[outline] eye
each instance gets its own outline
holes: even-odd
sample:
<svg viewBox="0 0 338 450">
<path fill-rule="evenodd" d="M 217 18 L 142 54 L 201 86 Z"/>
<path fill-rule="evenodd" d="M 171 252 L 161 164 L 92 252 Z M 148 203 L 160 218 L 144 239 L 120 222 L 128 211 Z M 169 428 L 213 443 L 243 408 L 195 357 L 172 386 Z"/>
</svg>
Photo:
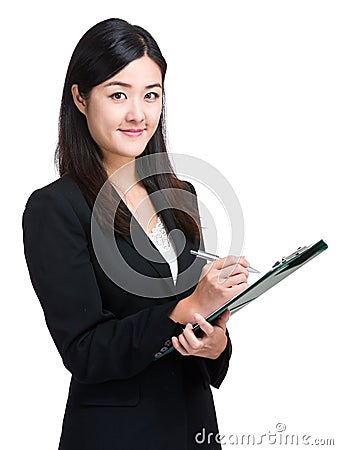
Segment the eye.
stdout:
<svg viewBox="0 0 338 450">
<path fill-rule="evenodd" d="M 159 94 L 155 92 L 150 92 L 146 94 L 145 97 L 147 100 L 154 101 L 158 98 L 159 98 Z"/>
<path fill-rule="evenodd" d="M 113 94 L 110 97 L 114 100 L 120 101 L 125 99 L 127 98 L 125 94 L 121 92 L 117 92 Z"/>
</svg>

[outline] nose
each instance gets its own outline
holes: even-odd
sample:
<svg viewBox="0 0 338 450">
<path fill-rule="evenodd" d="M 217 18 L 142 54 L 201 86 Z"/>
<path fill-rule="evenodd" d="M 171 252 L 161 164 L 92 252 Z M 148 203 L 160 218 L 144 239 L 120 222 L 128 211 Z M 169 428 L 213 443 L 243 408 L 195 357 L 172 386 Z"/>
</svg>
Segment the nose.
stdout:
<svg viewBox="0 0 338 450">
<path fill-rule="evenodd" d="M 129 106 L 126 119 L 128 122 L 132 122 L 139 123 L 144 121 L 145 119 L 145 115 L 143 105 L 143 103 L 137 99 L 134 100 L 129 102 Z"/>
</svg>

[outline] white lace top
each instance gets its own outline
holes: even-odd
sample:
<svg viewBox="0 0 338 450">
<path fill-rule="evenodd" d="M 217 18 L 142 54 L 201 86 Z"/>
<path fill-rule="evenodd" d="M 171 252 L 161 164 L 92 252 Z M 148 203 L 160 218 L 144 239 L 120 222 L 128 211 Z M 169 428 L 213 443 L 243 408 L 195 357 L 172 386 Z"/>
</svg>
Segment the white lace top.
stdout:
<svg viewBox="0 0 338 450">
<path fill-rule="evenodd" d="M 177 257 L 176 250 L 174 245 L 168 235 L 165 227 L 159 215 L 155 226 L 148 235 L 151 240 L 163 256 L 168 263 L 171 271 L 174 284 L 176 284 L 178 270 Z"/>
</svg>

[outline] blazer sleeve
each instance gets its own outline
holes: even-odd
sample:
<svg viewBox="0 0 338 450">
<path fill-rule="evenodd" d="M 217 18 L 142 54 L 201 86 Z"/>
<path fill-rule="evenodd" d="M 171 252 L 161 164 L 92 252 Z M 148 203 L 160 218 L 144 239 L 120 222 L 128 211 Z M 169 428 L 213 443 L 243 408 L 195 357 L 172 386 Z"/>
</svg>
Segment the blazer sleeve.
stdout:
<svg viewBox="0 0 338 450">
<path fill-rule="evenodd" d="M 228 339 L 227 345 L 224 351 L 220 354 L 218 358 L 214 360 L 207 358 L 201 358 L 202 368 L 201 368 L 204 373 L 205 371 L 211 385 L 216 388 L 219 388 L 225 377 L 227 373 L 232 352 L 232 345 L 228 330 L 226 330 L 226 334 Z M 197 195 L 194 187 L 191 183 L 187 182 L 191 191 L 195 197 L 195 207 L 198 211 Z M 201 231 L 200 236 L 200 244 L 199 248 L 202 250 L 205 250 L 204 241 L 202 231 L 201 222 L 199 222 L 200 227 Z"/>
<path fill-rule="evenodd" d="M 180 334 L 183 326 L 167 317 L 179 300 L 163 301 L 159 304 L 142 310 L 119 320 L 112 312 L 103 309 L 99 288 L 91 261 L 86 233 L 69 200 L 54 190 L 43 188 L 34 192 L 28 200 L 22 219 L 24 248 L 25 256 L 32 284 L 42 306 L 47 325 L 65 366 L 78 381 L 85 383 L 97 383 L 115 379 L 127 379 L 142 371 L 151 363 L 155 354 L 171 336 Z"/>
<path fill-rule="evenodd" d="M 204 358 L 204 363 L 206 367 L 208 374 L 209 374 L 210 384 L 214 387 L 218 389 L 221 385 L 227 373 L 232 352 L 232 345 L 228 330 L 226 330 L 226 334 L 228 339 L 227 345 L 225 349 L 216 360 Z"/>
</svg>

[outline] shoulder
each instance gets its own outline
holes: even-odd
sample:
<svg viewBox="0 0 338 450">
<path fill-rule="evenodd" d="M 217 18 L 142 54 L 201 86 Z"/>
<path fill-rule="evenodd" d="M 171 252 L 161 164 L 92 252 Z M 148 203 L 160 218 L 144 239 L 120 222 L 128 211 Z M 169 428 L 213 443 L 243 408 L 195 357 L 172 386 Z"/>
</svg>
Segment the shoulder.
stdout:
<svg viewBox="0 0 338 450">
<path fill-rule="evenodd" d="M 24 215 L 29 212 L 42 215 L 48 215 L 51 210 L 55 211 L 73 213 L 79 216 L 85 214 L 87 217 L 91 211 L 77 183 L 70 175 L 67 174 L 54 181 L 32 192 L 28 198 L 25 206 Z"/>
<path fill-rule="evenodd" d="M 83 204 L 87 202 L 86 201 L 78 185 L 74 179 L 70 175 L 66 174 L 65 175 L 43 187 L 35 190 L 29 197 L 27 201 L 26 206 L 31 202 L 35 200 L 46 201 L 56 201 L 58 200 L 68 202 L 72 204 L 79 203 Z"/>
<path fill-rule="evenodd" d="M 48 198 L 59 197 L 67 199 L 75 198 L 82 194 L 77 184 L 73 178 L 70 175 L 66 174 L 58 179 L 32 192 L 27 201 L 27 204 L 31 199 L 38 198 Z"/>
<path fill-rule="evenodd" d="M 190 200 L 192 205 L 194 209 L 198 208 L 198 203 L 197 194 L 194 185 L 190 182 L 186 180 L 182 180 L 185 186 L 185 190 L 191 193 L 192 195 L 191 200 Z"/>
<path fill-rule="evenodd" d="M 196 196 L 196 192 L 195 188 L 193 184 L 186 180 L 182 180 L 185 185 L 185 189 L 188 190 Z"/>
</svg>

